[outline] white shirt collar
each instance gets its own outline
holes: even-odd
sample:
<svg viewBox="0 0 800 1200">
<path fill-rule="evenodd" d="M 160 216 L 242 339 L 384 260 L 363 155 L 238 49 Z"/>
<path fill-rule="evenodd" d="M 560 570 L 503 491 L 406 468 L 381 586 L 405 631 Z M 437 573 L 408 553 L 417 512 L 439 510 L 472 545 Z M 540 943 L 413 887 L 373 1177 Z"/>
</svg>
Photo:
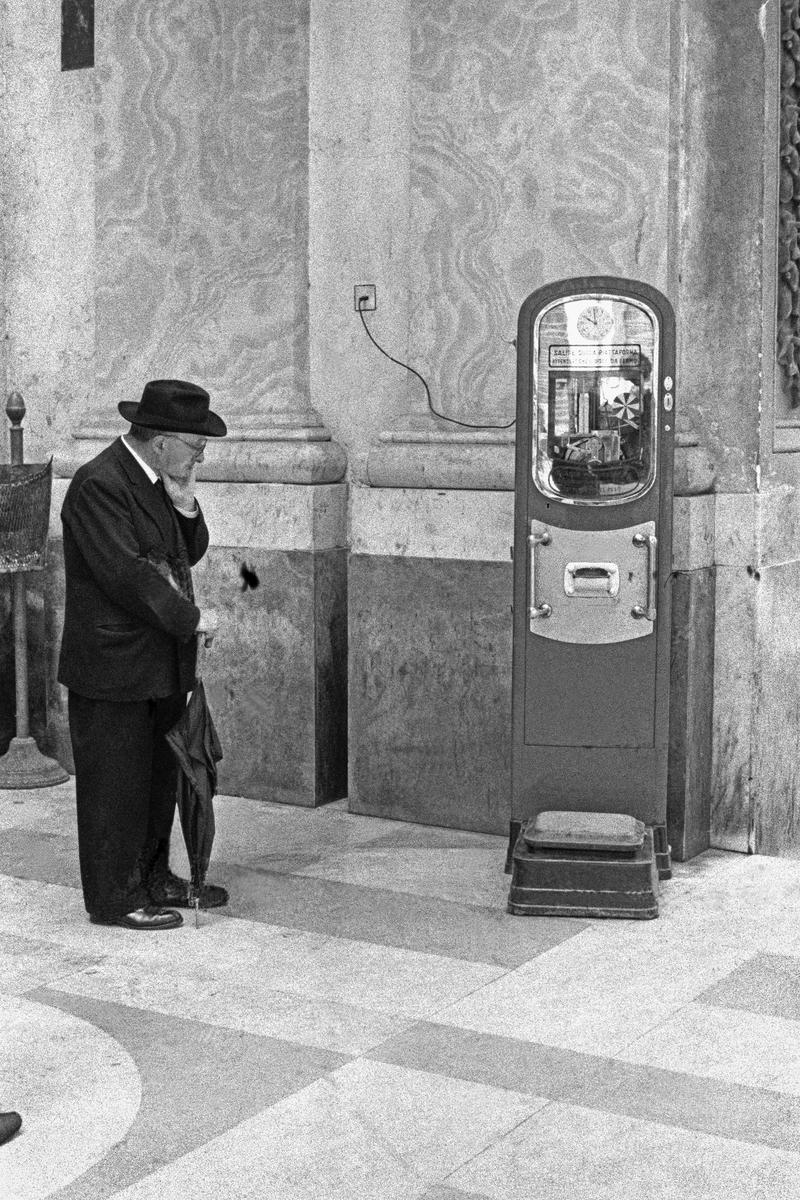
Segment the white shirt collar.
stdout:
<svg viewBox="0 0 800 1200">
<path fill-rule="evenodd" d="M 127 440 L 125 435 L 121 435 L 121 439 L 122 443 L 143 469 L 151 483 L 154 484 L 158 481 L 159 476 L 152 468 L 149 464 L 145 462 Z"/>
</svg>

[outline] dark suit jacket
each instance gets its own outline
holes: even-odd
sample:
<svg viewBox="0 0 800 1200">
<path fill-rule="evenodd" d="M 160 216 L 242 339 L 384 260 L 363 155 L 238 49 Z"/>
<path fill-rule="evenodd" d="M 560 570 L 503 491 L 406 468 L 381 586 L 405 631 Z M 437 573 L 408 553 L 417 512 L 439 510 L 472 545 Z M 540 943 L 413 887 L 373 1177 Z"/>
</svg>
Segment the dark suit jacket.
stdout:
<svg viewBox="0 0 800 1200">
<path fill-rule="evenodd" d="M 135 701 L 166 696 L 193 688 L 196 663 L 196 629 L 200 609 L 168 580 L 169 566 L 182 559 L 186 571 L 202 557 L 208 546 L 208 531 L 201 512 L 196 518 L 184 518 L 152 482 L 119 439 L 78 470 L 69 486 L 62 509 L 66 587 L 65 616 L 58 679 L 72 691 L 95 700 Z"/>
</svg>

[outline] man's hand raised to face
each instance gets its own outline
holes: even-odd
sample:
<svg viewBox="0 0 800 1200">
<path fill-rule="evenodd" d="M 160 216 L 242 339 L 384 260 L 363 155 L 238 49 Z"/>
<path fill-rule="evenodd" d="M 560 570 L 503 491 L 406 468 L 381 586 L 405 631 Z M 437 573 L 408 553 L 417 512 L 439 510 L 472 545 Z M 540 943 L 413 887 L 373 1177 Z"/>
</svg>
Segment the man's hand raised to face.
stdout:
<svg viewBox="0 0 800 1200">
<path fill-rule="evenodd" d="M 167 495 L 175 506 L 188 512 L 194 512 L 197 507 L 195 496 L 196 484 L 196 463 L 192 465 L 187 475 L 180 477 L 171 476 L 162 471 L 161 475 Z"/>
</svg>

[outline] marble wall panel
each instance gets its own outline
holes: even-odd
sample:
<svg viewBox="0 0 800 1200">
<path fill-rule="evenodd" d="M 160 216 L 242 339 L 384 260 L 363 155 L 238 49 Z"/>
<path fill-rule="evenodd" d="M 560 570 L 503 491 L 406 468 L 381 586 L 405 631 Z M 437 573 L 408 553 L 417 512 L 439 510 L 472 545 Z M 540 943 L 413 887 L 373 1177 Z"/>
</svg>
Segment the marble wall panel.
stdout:
<svg viewBox="0 0 800 1200">
<path fill-rule="evenodd" d="M 514 493 L 419 489 L 353 487 L 350 491 L 350 544 L 353 555 L 392 556 L 398 555 L 420 558 L 509 562 L 513 541 Z"/>
<path fill-rule="evenodd" d="M 0 208 L 2 212 L 2 267 L 0 277 L 3 328 L 0 343 L 0 377 L 2 396 L 0 462 L 9 458 L 4 406 L 9 391 L 20 390 L 26 402 L 25 447 L 27 461 L 42 461 L 71 442 L 71 426 L 92 404 L 94 392 L 94 279 L 93 72 L 88 70 L 60 71 L 61 5 L 37 0 L 16 0 L 3 6 L 0 54 Z"/>
<path fill-rule="evenodd" d="M 714 648 L 714 601 L 715 583 L 713 566 L 699 569 L 676 571 L 672 586 L 672 623 L 670 677 L 670 735 L 667 795 L 667 833 L 673 859 L 683 862 L 708 849 L 710 842 L 710 819 L 713 726 Z"/>
<path fill-rule="evenodd" d="M 800 562 L 796 561 L 772 566 L 762 565 L 754 584 L 758 605 L 758 670 L 755 683 L 752 761 L 753 795 L 753 848 L 756 853 L 797 856 L 800 851 L 800 682 L 798 678 L 800 659 L 800 629 L 797 618 L 797 598 L 800 593 Z"/>
<path fill-rule="evenodd" d="M 797 555 L 798 507 L 796 490 L 768 480 L 761 492 L 716 496 L 716 618 L 714 672 L 714 765 L 712 781 L 712 844 L 723 848 L 767 854 L 796 854 L 800 845 L 800 774 L 798 767 L 800 704 L 797 664 L 800 659 L 800 639 L 797 628 L 797 596 L 800 583 L 800 562 Z"/>
<path fill-rule="evenodd" d="M 715 466 L 718 491 L 741 492 L 757 489 L 759 464 L 765 460 L 760 442 L 763 403 L 762 352 L 772 339 L 762 343 L 765 316 L 770 310 L 764 294 L 764 238 L 776 217 L 764 211 L 765 154 L 777 153 L 778 131 L 765 135 L 765 4 L 760 0 L 693 0 L 678 6 L 680 13 L 681 126 L 676 182 L 679 198 L 678 226 L 673 251 L 678 317 L 677 375 L 683 425 L 695 429 Z"/>
<path fill-rule="evenodd" d="M 225 753 L 220 769 L 220 792 L 252 798 L 308 806 L 344 796 L 346 787 L 346 740 L 341 737 L 342 722 L 346 722 L 346 689 L 344 583 L 346 566 L 343 552 L 263 551 L 245 547 L 212 547 L 193 572 L 197 594 L 220 611 L 220 630 L 203 668 L 206 689 Z M 256 590 L 241 591 L 239 564 L 246 557 L 261 582 Z M 324 735 L 329 739 L 324 746 L 316 744 Z"/>
<path fill-rule="evenodd" d="M 349 576 L 350 774 L 349 803 L 351 811 L 423 823 L 506 834 L 510 813 L 512 564 L 414 558 L 352 555 Z"/>
<path fill-rule="evenodd" d="M 571 275 L 602 273 L 636 277 L 663 289 L 667 279 L 670 29 L 670 6 L 655 0 L 611 0 L 603 5 L 497 0 L 413 0 L 411 43 L 411 199 L 412 261 L 410 273 L 412 360 L 426 376 L 442 411 L 472 421 L 508 421 L 513 417 L 515 366 L 513 345 L 518 308 L 527 294 L 548 281 Z"/>
<path fill-rule="evenodd" d="M 704 495 L 679 495 L 674 497 L 673 503 L 672 548 L 672 565 L 674 571 L 689 571 L 711 566 L 715 560 L 716 518 L 715 498 L 712 494 Z"/>
<path fill-rule="evenodd" d="M 220 791 L 252 796 L 257 785 L 261 799 L 280 800 L 314 794 L 314 763 L 306 751 L 313 745 L 314 715 L 308 697 L 313 694 L 313 644 L 309 646 L 307 630 L 313 592 L 313 571 L 310 556 L 287 553 L 273 554 L 246 548 L 212 546 L 193 572 L 196 596 L 220 612 L 220 630 L 202 666 L 207 692 L 225 754 L 220 767 Z M 261 582 L 259 588 L 242 592 L 238 566 L 245 557 Z"/>
<path fill-rule="evenodd" d="M 104 400 L 138 397 L 144 379 L 176 375 L 197 379 L 209 388 L 234 430 L 268 407 L 278 410 L 307 395 L 307 158 L 308 0 L 112 0 L 98 7 L 96 159 L 97 187 L 97 381 Z"/>
<path fill-rule="evenodd" d="M 752 851 L 751 812 L 751 758 L 756 684 L 759 667 L 756 637 L 758 600 L 754 575 L 743 564 L 716 567 L 714 679 L 714 740 L 712 761 L 711 842 L 714 847 L 747 853 Z"/>
<path fill-rule="evenodd" d="M 347 796 L 348 730 L 347 685 L 347 550 L 337 549 L 315 554 L 313 559 L 314 575 L 314 709 L 315 721 L 314 740 L 316 776 L 314 797 L 317 803 Z"/>
</svg>

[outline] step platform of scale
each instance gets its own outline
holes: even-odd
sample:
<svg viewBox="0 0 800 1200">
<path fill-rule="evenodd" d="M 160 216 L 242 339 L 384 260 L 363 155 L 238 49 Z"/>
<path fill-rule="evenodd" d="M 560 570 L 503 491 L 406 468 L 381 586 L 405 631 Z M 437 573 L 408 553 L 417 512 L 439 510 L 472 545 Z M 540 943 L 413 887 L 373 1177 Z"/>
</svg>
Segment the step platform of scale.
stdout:
<svg viewBox="0 0 800 1200">
<path fill-rule="evenodd" d="M 650 919 L 658 916 L 658 894 L 659 874 L 652 830 L 628 814 L 559 811 L 543 812 L 522 825 L 513 853 L 508 911 L 516 915 L 596 917 L 636 919 Z"/>
</svg>

